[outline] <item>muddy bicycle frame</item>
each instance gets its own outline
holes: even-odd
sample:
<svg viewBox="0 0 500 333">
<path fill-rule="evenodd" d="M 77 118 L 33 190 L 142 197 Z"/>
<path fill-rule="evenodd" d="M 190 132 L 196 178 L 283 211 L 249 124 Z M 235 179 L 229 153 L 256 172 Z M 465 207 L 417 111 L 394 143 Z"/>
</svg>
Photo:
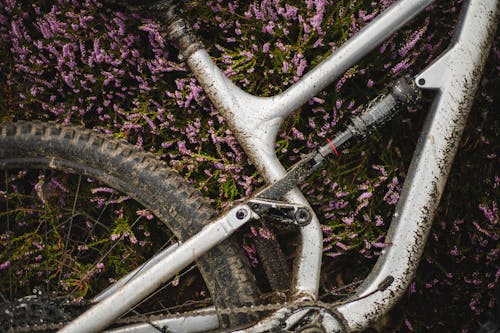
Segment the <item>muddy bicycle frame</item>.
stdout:
<svg viewBox="0 0 500 333">
<path fill-rule="evenodd" d="M 322 324 L 330 332 L 349 332 L 363 329 L 390 309 L 404 293 L 415 275 L 450 168 L 465 125 L 497 25 L 498 15 L 498 0 L 470 0 L 464 2 L 454 37 L 449 48 L 414 79 L 419 88 L 436 90 L 436 95 L 420 136 L 385 242 L 389 244 L 382 252 L 370 274 L 347 301 L 332 306 Z M 269 185 L 285 176 L 286 171 L 275 155 L 275 145 L 277 134 L 285 118 L 326 87 L 435 0 L 400 0 L 395 3 L 287 90 L 274 97 L 256 97 L 243 91 L 227 79 L 200 44 L 194 40 L 181 46 L 181 54 L 213 103 L 224 117 L 251 160 Z M 191 239 L 167 249 L 130 274 L 97 298 L 98 303 L 60 331 L 64 332 L 92 332 L 104 329 L 122 314 L 208 250 L 231 235 L 240 227 L 255 217 L 251 209 L 243 202 L 210 223 Z M 310 224 L 299 228 L 300 245 L 297 250 L 291 292 L 295 301 L 317 300 L 323 245 L 322 231 L 316 215 Z M 200 315 L 155 321 L 155 325 L 168 328 L 169 332 L 199 332 L 219 328 L 217 314 Z M 293 318 L 303 316 L 308 310 L 298 311 L 284 308 L 242 332 L 262 332 L 271 330 L 287 318 L 290 326 Z M 116 329 L 112 332 L 158 332 L 148 322 Z M 297 188 L 286 194 L 286 201 L 310 207 L 306 199 Z M 168 26 L 170 35 L 182 33 L 184 22 Z M 377 290 L 388 277 L 394 280 L 385 290 Z"/>
</svg>

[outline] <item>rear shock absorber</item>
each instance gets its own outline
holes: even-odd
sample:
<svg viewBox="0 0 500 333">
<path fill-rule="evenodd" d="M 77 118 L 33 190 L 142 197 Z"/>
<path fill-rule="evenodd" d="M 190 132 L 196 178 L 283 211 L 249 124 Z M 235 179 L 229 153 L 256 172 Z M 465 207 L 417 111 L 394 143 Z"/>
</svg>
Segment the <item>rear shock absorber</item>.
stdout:
<svg viewBox="0 0 500 333">
<path fill-rule="evenodd" d="M 326 144 L 318 149 L 319 154 L 318 159 L 323 158 L 332 153 L 338 154 L 340 150 L 345 148 L 352 142 L 354 138 L 361 140 L 365 138 L 394 117 L 402 107 L 414 103 L 421 98 L 421 94 L 419 89 L 411 78 L 407 77 L 400 77 L 392 86 L 389 92 L 374 99 L 361 114 L 352 116 L 345 128 Z"/>
<path fill-rule="evenodd" d="M 340 151 L 346 148 L 356 139 L 361 140 L 380 127 L 394 117 L 402 107 L 414 103 L 420 99 L 421 94 L 419 89 L 411 78 L 407 77 L 400 77 L 392 86 L 387 94 L 379 96 L 371 102 L 363 112 L 350 118 L 344 130 L 340 131 L 336 136 L 327 143 L 306 156 L 291 167 L 283 178 L 259 191 L 256 195 L 257 198 L 261 198 L 277 200 L 323 165 L 326 157 L 333 153 L 338 156 Z"/>
</svg>

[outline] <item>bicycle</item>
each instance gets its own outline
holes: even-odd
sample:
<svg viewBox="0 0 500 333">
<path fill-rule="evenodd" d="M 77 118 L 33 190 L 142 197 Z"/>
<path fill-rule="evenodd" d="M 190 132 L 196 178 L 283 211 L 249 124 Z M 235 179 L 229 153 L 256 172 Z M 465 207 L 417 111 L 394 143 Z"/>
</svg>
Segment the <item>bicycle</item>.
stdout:
<svg viewBox="0 0 500 333">
<path fill-rule="evenodd" d="M 165 327 L 182 331 L 191 329 L 204 331 L 219 328 L 219 320 L 225 325 L 239 325 L 253 321 L 256 314 L 265 314 L 258 323 L 241 330 L 251 332 L 292 329 L 297 324 L 302 332 L 359 330 L 394 305 L 411 280 L 417 265 L 446 179 L 475 89 L 487 54 L 485 44 L 494 35 L 497 1 L 470 2 L 464 5 L 464 13 L 454 46 L 414 80 L 398 81 L 388 94 L 376 99 L 361 116 L 354 117 L 345 130 L 286 171 L 275 157 L 274 142 L 276 134 L 286 116 L 321 90 L 402 25 L 433 1 L 402 1 L 398 2 L 284 93 L 275 97 L 257 98 L 242 92 L 222 75 L 182 18 L 173 11 L 169 1 L 159 2 L 149 7 L 166 23 L 169 35 L 217 108 L 222 112 L 268 185 L 243 202 L 236 202 L 234 207 L 204 227 L 214 214 L 203 200 L 176 175 L 168 170 L 152 156 L 119 142 L 89 131 L 42 123 L 23 123 L 2 125 L 3 166 L 36 165 L 81 173 L 103 181 L 138 200 L 164 221 L 184 243 L 170 247 L 117 285 L 97 298 L 98 303 L 62 331 L 94 331 L 106 328 L 113 320 L 178 272 L 192 260 L 197 259 L 219 310 L 210 308 L 181 316 L 154 318 L 126 329 L 155 329 Z M 431 141 L 421 140 L 386 241 L 392 246 L 385 249 L 373 271 L 351 297 L 333 304 L 320 303 L 317 298 L 322 249 L 322 238 L 320 225 L 308 203 L 295 186 L 324 163 L 328 155 L 337 154 L 352 137 L 362 137 L 392 117 L 396 106 L 418 100 L 419 89 L 441 89 L 421 138 L 434 137 Z M 285 304 L 256 305 L 259 293 L 233 241 L 224 241 L 207 257 L 199 257 L 251 220 L 260 217 L 277 215 L 280 222 L 298 226 L 300 231 L 301 245 L 293 277 L 292 300 Z M 471 17 L 480 17 L 487 26 L 476 24 Z M 467 64 L 457 64 L 459 58 L 472 60 Z M 218 267 L 229 267 L 230 278 L 227 271 Z"/>
</svg>

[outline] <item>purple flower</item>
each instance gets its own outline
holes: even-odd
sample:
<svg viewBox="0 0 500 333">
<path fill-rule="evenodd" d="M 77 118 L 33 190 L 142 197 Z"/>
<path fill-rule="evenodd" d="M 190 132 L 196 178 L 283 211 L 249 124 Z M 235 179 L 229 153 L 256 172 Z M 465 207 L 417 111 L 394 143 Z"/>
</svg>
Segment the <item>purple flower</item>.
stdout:
<svg viewBox="0 0 500 333">
<path fill-rule="evenodd" d="M 307 66 L 307 62 L 303 57 L 299 62 L 297 69 L 297 77 L 301 77 L 303 74 L 305 69 L 306 69 Z"/>
<path fill-rule="evenodd" d="M 492 224 L 497 224 L 498 222 L 498 208 L 496 202 L 497 201 L 492 201 L 492 208 L 490 208 L 486 205 L 484 204 L 480 204 L 479 207 L 480 210 L 483 214 L 486 219 Z"/>
<path fill-rule="evenodd" d="M 413 328 L 409 320 L 407 319 L 405 319 L 405 325 L 410 332 L 413 332 Z"/>
<path fill-rule="evenodd" d="M 263 26 L 262 31 L 272 35 L 275 35 L 274 29 L 275 25 L 273 21 L 269 21 L 266 25 Z"/>
<path fill-rule="evenodd" d="M 343 217 L 342 220 L 346 225 L 350 226 L 354 220 L 354 217 L 352 216 L 348 216 L 350 217 Z"/>
<path fill-rule="evenodd" d="M 337 241 L 336 246 L 345 251 L 346 251 L 350 248 L 349 247 L 341 242 L 338 242 Z"/>
<path fill-rule="evenodd" d="M 409 293 L 412 294 L 416 293 L 416 286 L 415 282 L 411 282 L 409 288 Z"/>
<path fill-rule="evenodd" d="M 375 218 L 375 225 L 378 227 L 383 225 L 384 223 L 383 219 L 380 215 L 376 215 Z"/>
<path fill-rule="evenodd" d="M 395 205 L 398 201 L 399 200 L 399 196 L 400 188 L 398 184 L 399 184 L 397 177 L 393 177 L 392 181 L 391 183 L 387 185 L 388 190 L 385 195 L 383 199 L 386 202 L 391 205 Z"/>
<path fill-rule="evenodd" d="M 8 261 L 6 261 L 1 264 L 0 265 L 0 270 L 6 269 L 6 268 L 10 267 L 10 261 L 6 260 Z"/>
<path fill-rule="evenodd" d="M 408 59 L 404 59 L 404 60 L 395 65 L 392 69 L 393 74 L 397 74 L 405 70 L 410 67 L 411 64 L 410 64 Z"/>
<path fill-rule="evenodd" d="M 115 193 L 115 190 L 113 188 L 103 187 L 99 187 L 91 189 L 91 193 L 93 194 L 100 193 Z"/>
<path fill-rule="evenodd" d="M 358 201 L 363 201 L 367 200 L 373 196 L 373 193 L 371 192 L 366 192 L 362 193 L 358 198 Z"/>
</svg>

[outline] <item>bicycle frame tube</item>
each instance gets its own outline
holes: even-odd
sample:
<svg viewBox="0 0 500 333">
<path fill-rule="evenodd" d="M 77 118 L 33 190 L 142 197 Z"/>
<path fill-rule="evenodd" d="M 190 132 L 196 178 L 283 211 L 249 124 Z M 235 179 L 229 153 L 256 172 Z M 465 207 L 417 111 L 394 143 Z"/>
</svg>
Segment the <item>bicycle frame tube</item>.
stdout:
<svg viewBox="0 0 500 333">
<path fill-rule="evenodd" d="M 170 255 L 175 250 L 181 245 L 181 242 L 177 242 L 160 252 L 143 264 L 135 269 L 106 289 L 100 293 L 90 301 L 93 303 L 97 303 L 101 301 L 118 290 L 123 286 L 140 275 L 141 272 L 151 267 L 156 263 Z"/>
<path fill-rule="evenodd" d="M 274 150 L 277 133 L 286 117 L 336 79 L 341 74 L 376 47 L 404 24 L 414 17 L 435 0 L 400 0 L 390 7 L 296 83 L 280 95 L 266 98 L 253 96 L 243 91 L 225 77 L 221 70 L 215 65 L 206 51 L 201 49 L 189 56 L 187 62 L 189 66 L 209 97 L 228 122 L 233 132 L 260 173 L 269 184 L 283 177 L 286 171 L 276 157 Z M 322 252 L 322 233 L 318 219 L 314 216 L 313 221 L 307 226 L 300 229 L 300 246 L 294 270 L 294 291 L 296 295 L 312 299 L 317 298 Z M 309 205 L 299 190 L 289 192 L 286 199 L 299 204 Z"/>
<path fill-rule="evenodd" d="M 254 217 L 249 207 L 245 205 L 240 205 L 233 208 L 221 217 L 205 226 L 202 230 L 175 249 L 169 255 L 159 259 L 155 258 L 154 262 L 146 265 L 142 271 L 116 291 L 109 295 L 63 328 L 60 332 L 84 333 L 101 331 L 111 324 L 114 320 L 127 311 L 141 300 L 153 292 L 172 277 L 214 246 L 230 236 L 243 225 Z"/>
<path fill-rule="evenodd" d="M 397 206 L 385 242 L 390 245 L 384 249 L 374 268 L 364 282 L 357 290 L 354 299 L 367 294 L 376 289 L 383 279 L 390 275 L 395 278 L 394 283 L 383 292 L 378 292 L 361 300 L 339 306 L 336 311 L 343 320 L 346 331 L 356 331 L 367 327 L 370 322 L 389 310 L 405 292 L 414 276 L 428 236 L 436 210 L 448 176 L 472 103 L 498 22 L 498 0 L 468 0 L 463 5 L 458 27 L 450 48 L 416 78 L 417 85 L 425 89 L 437 89 L 438 93 L 428 115 L 404 184 L 400 200 Z"/>
<path fill-rule="evenodd" d="M 168 332 L 191 332 L 189 333 L 205 332 L 218 329 L 219 327 L 219 320 L 217 314 L 200 314 L 195 316 L 185 317 L 179 316 L 178 318 L 168 319 L 160 319 L 152 322 L 153 325 L 157 327 L 168 327 Z M 151 323 L 140 323 L 104 331 L 107 333 L 158 333 L 160 331 L 152 326 Z M 205 309 L 208 312 L 213 312 L 216 307 L 209 307 Z"/>
</svg>

